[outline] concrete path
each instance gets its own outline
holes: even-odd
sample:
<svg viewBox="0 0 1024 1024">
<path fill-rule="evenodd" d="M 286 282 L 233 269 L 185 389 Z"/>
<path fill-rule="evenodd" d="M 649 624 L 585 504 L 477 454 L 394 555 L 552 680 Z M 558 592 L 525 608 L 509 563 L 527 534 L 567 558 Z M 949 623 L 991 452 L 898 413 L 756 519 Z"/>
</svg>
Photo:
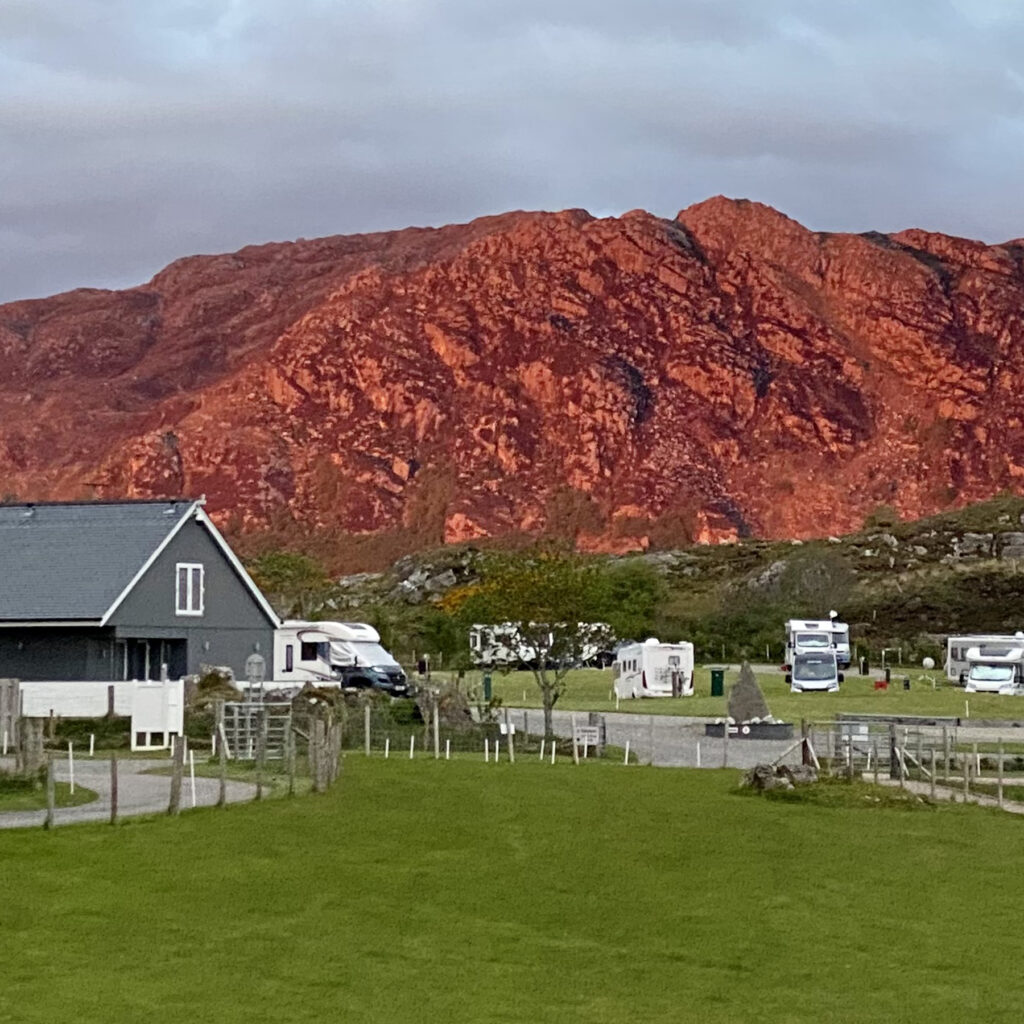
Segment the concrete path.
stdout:
<svg viewBox="0 0 1024 1024">
<path fill-rule="evenodd" d="M 731 737 L 726 745 L 721 738 L 712 738 L 704 736 L 704 725 L 716 719 L 614 712 L 601 712 L 606 724 L 606 742 L 624 748 L 629 741 L 631 758 L 662 767 L 750 768 L 760 763 L 772 762 L 781 757 L 795 740 L 742 740 Z M 534 735 L 543 731 L 543 712 L 539 709 L 510 709 L 510 718 L 517 730 L 525 729 Z M 573 715 L 579 725 L 588 725 L 589 713 L 562 711 L 553 711 L 553 729 L 558 736 L 571 737 Z M 800 763 L 800 750 L 796 748 L 785 759 L 786 763 Z"/>
<path fill-rule="evenodd" d="M 964 796 L 962 786 L 958 787 L 948 786 L 937 783 L 935 789 L 935 799 L 946 802 L 974 803 L 980 806 L 995 807 L 1014 814 L 1024 814 L 1024 803 L 1004 799 L 1003 804 L 999 804 L 997 796 L 973 791 Z M 930 797 L 931 792 L 930 782 L 904 779 L 903 788 L 922 796 Z M 897 787 L 901 785 L 900 781 L 886 777 L 879 777 L 879 783 L 886 786 Z M 863 777 L 865 781 L 874 782 L 874 773 L 864 773 Z"/>
<path fill-rule="evenodd" d="M 168 759 L 139 760 L 126 758 L 118 761 L 118 818 L 167 812 L 171 776 L 142 774 L 149 769 L 170 766 Z M 98 800 L 75 807 L 59 808 L 55 811 L 55 826 L 89 821 L 108 821 L 110 812 L 110 767 L 107 758 L 87 759 L 75 760 L 75 783 L 99 793 Z M 0 813 L 0 828 L 42 827 L 46 811 L 33 811 Z M 219 780 L 196 777 L 196 806 L 215 805 L 219 792 Z M 228 780 L 227 798 L 231 803 L 253 799 L 256 787 L 249 783 Z M 182 784 L 181 803 L 182 811 L 192 807 L 191 785 L 187 772 Z M 56 780 L 69 782 L 67 760 L 56 760 L 55 765 Z M 13 768 L 12 760 L 0 766 Z"/>
</svg>

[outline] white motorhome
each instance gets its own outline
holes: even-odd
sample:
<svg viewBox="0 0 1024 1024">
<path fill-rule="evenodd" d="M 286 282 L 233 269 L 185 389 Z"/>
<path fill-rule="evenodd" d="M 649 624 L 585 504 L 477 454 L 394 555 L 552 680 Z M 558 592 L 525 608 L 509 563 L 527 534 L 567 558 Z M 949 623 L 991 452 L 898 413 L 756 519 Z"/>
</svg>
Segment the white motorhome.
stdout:
<svg viewBox="0 0 1024 1024">
<path fill-rule="evenodd" d="M 624 698 L 653 697 L 693 696 L 694 648 L 692 642 L 661 643 L 653 637 L 641 643 L 633 643 L 622 646 L 616 652 L 613 668 L 614 688 L 617 697 Z"/>
<path fill-rule="evenodd" d="M 1014 639 L 1014 645 L 988 643 L 984 651 L 979 647 L 970 647 L 967 652 L 968 667 L 965 682 L 965 691 L 971 693 L 992 693 L 1010 695 L 1024 692 L 1024 637 Z"/>
<path fill-rule="evenodd" d="M 794 655 L 805 653 L 817 653 L 832 650 L 835 654 L 839 668 L 848 668 L 851 663 L 851 650 L 848 624 L 837 620 L 837 613 L 831 612 L 828 620 L 791 619 L 785 623 L 786 635 L 786 666 L 792 666 Z"/>
<path fill-rule="evenodd" d="M 519 624 L 513 621 L 495 624 L 474 624 L 469 631 L 469 645 L 471 660 L 475 666 L 509 666 L 530 665 L 536 663 L 538 656 L 537 648 L 525 638 Z M 612 641 L 611 627 L 603 623 L 579 623 L 578 630 L 579 647 L 575 659 L 580 665 L 600 664 L 605 652 L 610 648 Z M 550 653 L 558 640 L 553 631 L 541 626 L 541 647 L 545 654 Z M 538 627 L 531 625 L 528 632 L 535 640 Z"/>
<path fill-rule="evenodd" d="M 948 637 L 945 667 L 948 680 L 962 685 L 966 683 L 970 662 L 967 654 L 976 647 L 983 656 L 991 649 L 1000 649 L 1015 645 L 1024 647 L 1024 632 L 1018 632 L 1012 635 L 1000 634 L 987 634 L 952 636 Z"/>
<path fill-rule="evenodd" d="M 381 644 L 378 632 L 369 624 L 348 622 L 285 620 L 275 634 L 273 685 L 282 686 L 310 683 L 353 689 L 373 689 L 395 696 L 408 696 L 412 692 L 405 673 L 395 659 Z"/>
<path fill-rule="evenodd" d="M 821 650 L 816 652 L 802 652 L 795 654 L 786 678 L 790 684 L 792 693 L 809 692 L 837 692 L 845 677 L 839 668 L 835 650 Z"/>
</svg>

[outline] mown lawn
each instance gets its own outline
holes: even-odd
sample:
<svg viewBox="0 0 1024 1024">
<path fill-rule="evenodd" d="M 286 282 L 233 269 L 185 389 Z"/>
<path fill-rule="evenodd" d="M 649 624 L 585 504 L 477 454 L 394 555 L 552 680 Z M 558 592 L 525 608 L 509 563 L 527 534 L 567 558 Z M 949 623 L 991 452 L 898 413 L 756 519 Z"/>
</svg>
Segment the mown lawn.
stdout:
<svg viewBox="0 0 1024 1024">
<path fill-rule="evenodd" d="M 792 694 L 781 672 L 759 674 L 758 678 L 772 713 L 778 718 L 792 721 L 833 719 L 838 712 L 945 716 L 990 719 L 1024 718 L 1024 697 L 970 694 L 946 682 L 941 673 L 925 673 L 918 670 L 894 670 L 888 690 L 874 690 L 874 682 L 881 672 L 865 677 L 849 673 L 837 694 Z M 618 710 L 628 712 L 717 717 L 726 715 L 727 703 L 724 697 L 710 697 L 710 669 L 697 668 L 694 697 L 620 701 Z M 555 706 L 560 709 L 606 711 L 616 710 L 615 698 L 609 696 L 612 686 L 611 670 L 583 669 L 569 673 L 567 690 Z M 541 707 L 540 691 L 531 672 L 514 672 L 507 675 L 492 674 L 493 693 L 512 706 Z M 726 673 L 726 694 L 739 675 L 735 669 Z M 467 673 L 466 684 L 479 686 L 479 673 Z M 901 688 L 904 675 L 911 677 L 911 690 Z M 936 690 L 930 684 L 934 677 Z"/>
<path fill-rule="evenodd" d="M 7 812 L 40 810 L 47 808 L 45 787 L 40 788 L 26 791 L 0 792 L 0 813 Z M 97 793 L 78 784 L 72 793 L 69 783 L 55 782 L 55 806 L 59 808 L 77 806 L 97 800 Z"/>
<path fill-rule="evenodd" d="M 4 886 L 0 1019 L 21 1023 L 83 1018 L 114 1024 L 150 1019 L 237 1022 L 673 1022 L 1018 1021 L 1024 989 L 1016 961 L 1021 907 L 1007 876 L 1024 842 L 1024 820 L 978 808 L 854 809 L 787 803 L 734 794 L 735 773 L 678 771 L 599 764 L 584 767 L 352 757 L 331 794 L 187 813 L 178 818 L 5 834 L 0 845 Z"/>
</svg>

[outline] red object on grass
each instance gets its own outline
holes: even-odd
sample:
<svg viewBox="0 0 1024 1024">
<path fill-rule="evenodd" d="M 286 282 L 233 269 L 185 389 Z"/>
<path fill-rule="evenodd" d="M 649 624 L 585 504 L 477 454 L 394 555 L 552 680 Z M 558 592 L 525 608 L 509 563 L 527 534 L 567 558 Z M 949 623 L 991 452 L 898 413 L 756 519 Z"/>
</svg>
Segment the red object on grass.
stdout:
<svg viewBox="0 0 1024 1024">
<path fill-rule="evenodd" d="M 876 680 L 874 683 L 874 690 L 887 690 L 889 683 L 884 680 Z"/>
</svg>

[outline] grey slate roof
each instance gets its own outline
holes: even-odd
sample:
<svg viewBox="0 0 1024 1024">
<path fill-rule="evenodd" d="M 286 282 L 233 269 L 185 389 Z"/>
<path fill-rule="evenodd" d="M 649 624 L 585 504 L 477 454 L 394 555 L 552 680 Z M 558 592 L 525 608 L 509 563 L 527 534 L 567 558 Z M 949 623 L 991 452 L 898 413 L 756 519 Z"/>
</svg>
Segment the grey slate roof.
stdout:
<svg viewBox="0 0 1024 1024">
<path fill-rule="evenodd" d="M 58 620 L 99 620 L 169 534 L 195 505 L 190 501 L 110 503 L 92 502 L 0 506 L 0 621 Z"/>
</svg>

